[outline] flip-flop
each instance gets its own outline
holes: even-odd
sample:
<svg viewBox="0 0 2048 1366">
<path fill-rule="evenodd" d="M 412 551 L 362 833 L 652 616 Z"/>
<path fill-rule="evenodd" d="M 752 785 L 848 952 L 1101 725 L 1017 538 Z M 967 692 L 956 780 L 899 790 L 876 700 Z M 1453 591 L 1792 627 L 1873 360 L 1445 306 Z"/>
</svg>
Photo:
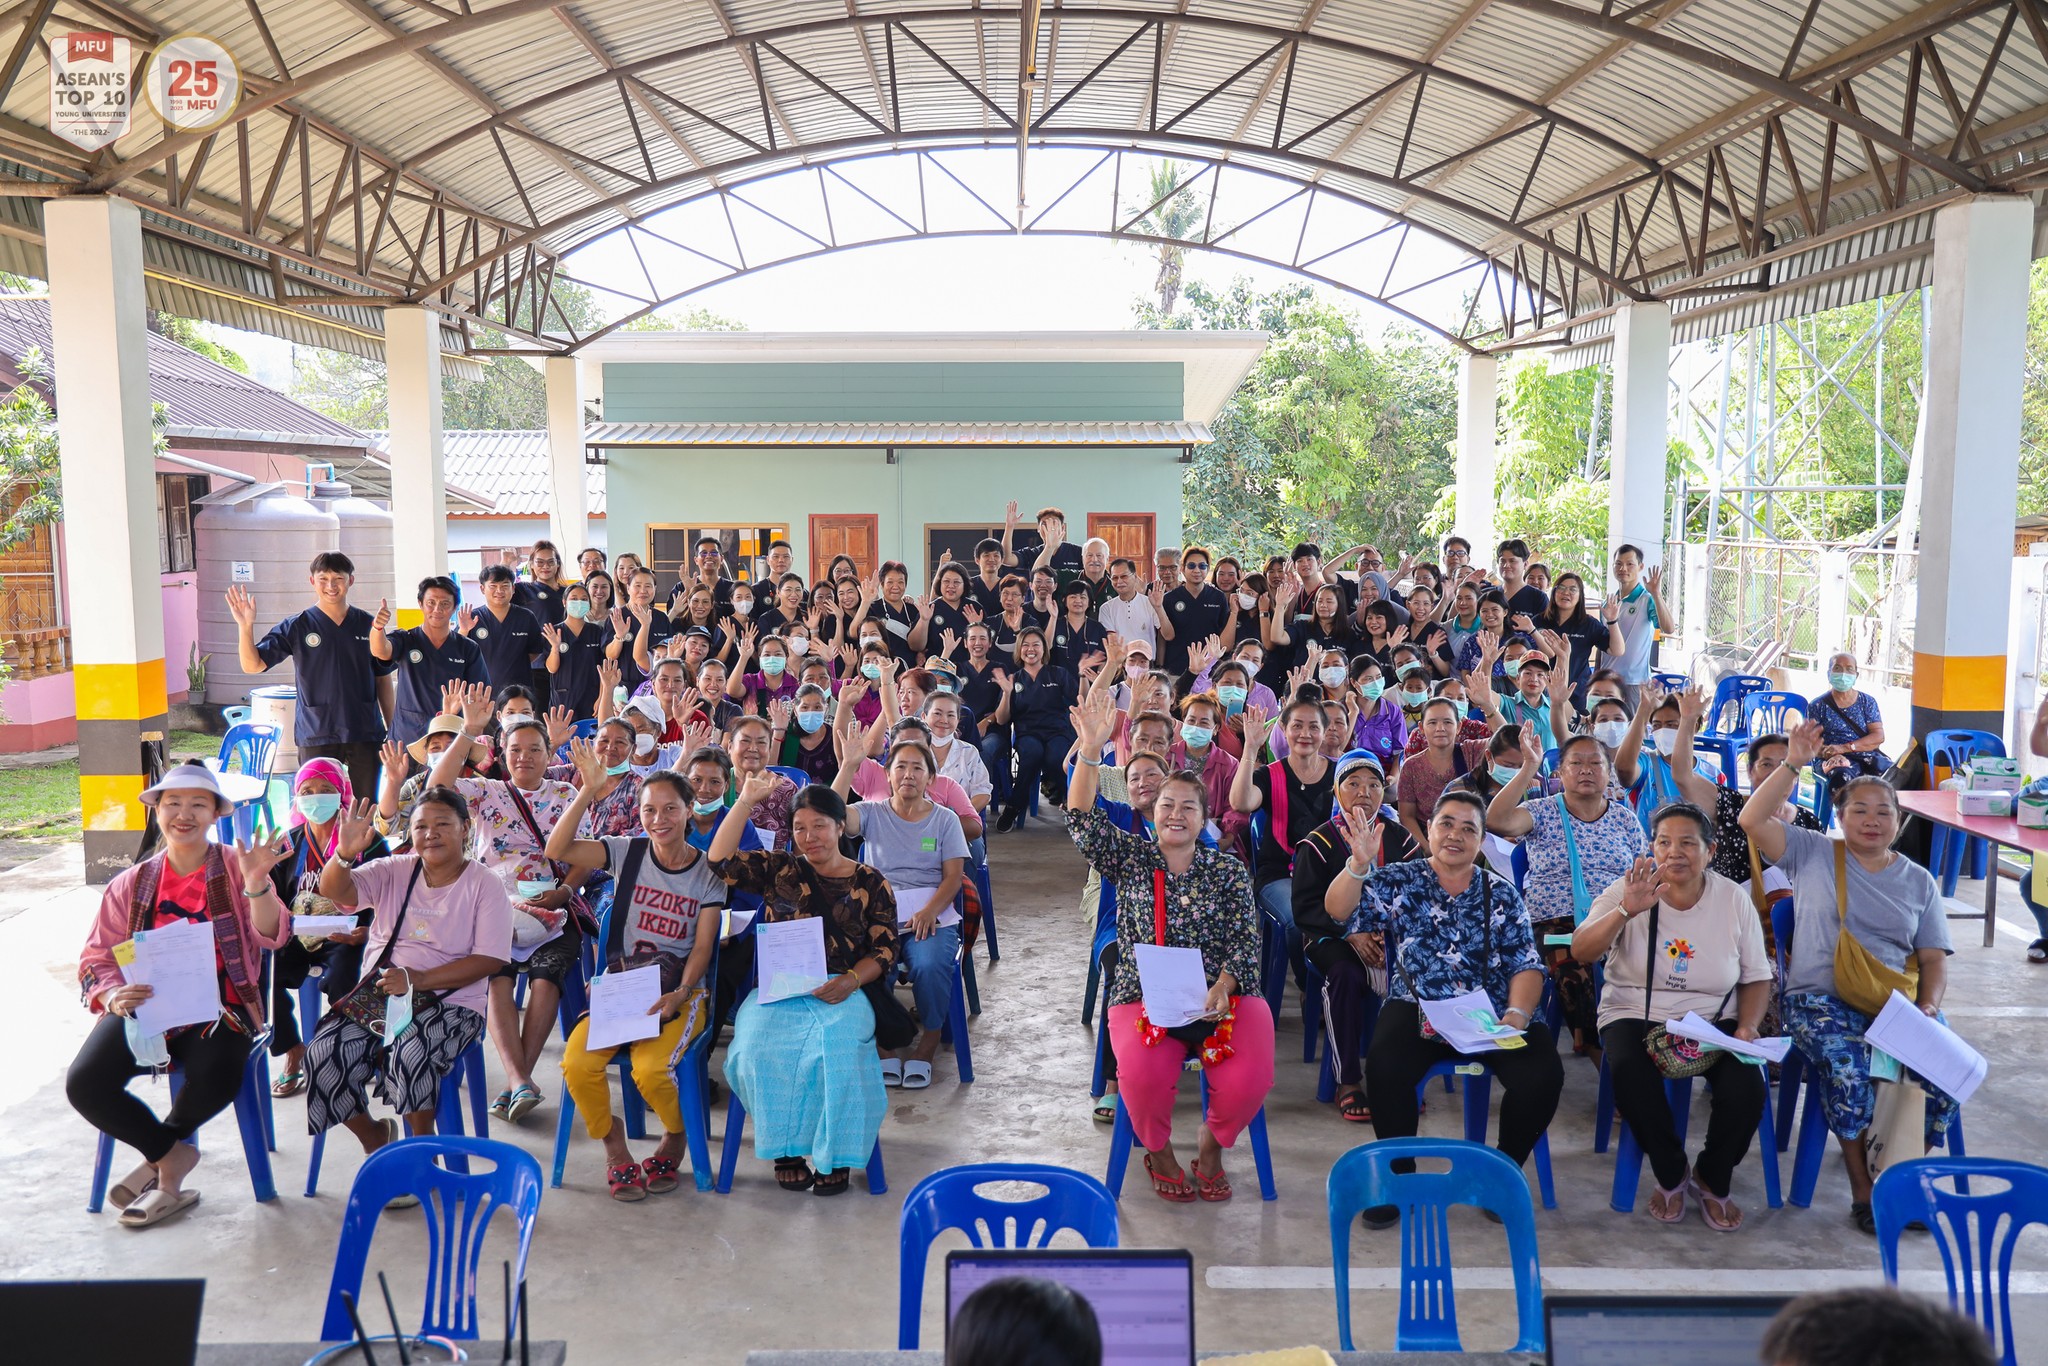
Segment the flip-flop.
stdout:
<svg viewBox="0 0 2048 1366">
<path fill-rule="evenodd" d="M 500 1092 L 490 1106 L 488 1112 L 493 1119 L 505 1120 L 509 1119 L 508 1112 L 514 1094 L 509 1088 Z"/>
<path fill-rule="evenodd" d="M 932 1082 L 932 1068 L 929 1062 L 910 1060 L 903 1064 L 902 1090 L 928 1089 Z"/>
<path fill-rule="evenodd" d="M 153 1164 L 143 1163 L 107 1191 L 108 1202 L 118 1211 L 124 1210 L 145 1195 L 157 1188 L 158 1178 Z"/>
<path fill-rule="evenodd" d="M 1347 1121 L 1357 1123 L 1369 1123 L 1372 1117 L 1363 1092 L 1351 1092 L 1337 1097 L 1336 1106 L 1340 1117 Z"/>
<path fill-rule="evenodd" d="M 2048 963 L 2048 938 L 2043 938 L 2031 942 L 2026 951 L 2026 959 L 2032 963 Z"/>
<path fill-rule="evenodd" d="M 903 1066 L 901 1060 L 893 1058 L 883 1058 L 881 1062 L 882 1081 L 885 1087 L 899 1087 L 903 1079 Z"/>
<path fill-rule="evenodd" d="M 1712 1229 L 1719 1232 L 1732 1232 L 1740 1229 L 1744 1221 L 1743 1213 L 1731 1198 L 1716 1196 L 1698 1180 L 1696 1174 L 1688 1177 L 1690 1191 L 1699 1201 L 1703 1221 Z"/>
<path fill-rule="evenodd" d="M 120 1213 L 119 1222 L 122 1226 L 134 1229 L 148 1228 L 181 1214 L 197 1203 L 201 1193 L 195 1190 L 182 1190 L 174 1195 L 159 1188 L 149 1191 Z"/>
<path fill-rule="evenodd" d="M 1091 1117 L 1096 1123 L 1113 1124 L 1115 1119 L 1115 1103 L 1113 1097 L 1106 1096 L 1098 1100 L 1091 1100 Z"/>
<path fill-rule="evenodd" d="M 1686 1197 L 1690 1188 L 1688 1180 L 1682 1180 L 1676 1187 L 1669 1188 L 1656 1187 L 1646 1206 L 1646 1211 L 1653 1219 L 1670 1224 L 1682 1222 L 1686 1213 Z M 1665 1212 L 1659 1213 L 1659 1200 Z"/>
<path fill-rule="evenodd" d="M 1213 1177 L 1205 1176 L 1198 1167 L 1190 1166 L 1187 1170 L 1194 1178 L 1198 1196 L 1203 1202 L 1222 1202 L 1232 1198 L 1233 1191 L 1226 1174 L 1220 1167 Z"/>
<path fill-rule="evenodd" d="M 542 1102 L 544 1096 L 532 1085 L 523 1085 L 514 1091 L 505 1117 L 511 1122 L 518 1123 Z"/>
<path fill-rule="evenodd" d="M 272 1085 L 271 1092 L 272 1098 L 289 1098 L 300 1094 L 306 1087 L 306 1078 L 303 1070 L 295 1069 L 283 1073 Z"/>
</svg>

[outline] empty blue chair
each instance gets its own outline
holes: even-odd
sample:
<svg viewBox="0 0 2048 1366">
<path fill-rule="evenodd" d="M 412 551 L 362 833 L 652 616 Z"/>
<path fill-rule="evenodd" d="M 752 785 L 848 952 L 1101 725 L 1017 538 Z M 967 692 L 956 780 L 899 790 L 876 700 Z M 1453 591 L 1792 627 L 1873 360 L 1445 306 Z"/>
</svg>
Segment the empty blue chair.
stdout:
<svg viewBox="0 0 2048 1366">
<path fill-rule="evenodd" d="M 810 784 L 810 776 L 803 770 L 798 768 L 786 766 L 769 766 L 769 771 L 787 778 L 791 781 L 800 789 Z"/>
<path fill-rule="evenodd" d="M 714 1188 L 719 1195 L 729 1194 L 744 1136 L 746 1110 L 736 1091 L 729 1087 L 725 1131 L 722 1139 L 717 1181 Z M 867 1188 L 870 1196 L 886 1195 L 887 1186 L 881 1145 L 878 1137 L 866 1167 Z"/>
<path fill-rule="evenodd" d="M 981 934 L 986 943 L 988 960 L 992 964 L 999 961 L 999 950 L 994 912 L 990 867 L 984 859 L 971 866 L 968 872 L 974 883 L 981 909 Z"/>
<path fill-rule="evenodd" d="M 1111 1147 L 1104 1183 L 1111 1194 L 1119 1199 L 1134 1140 L 1134 1134 L 1125 1105 L 1119 1095 L 1116 1101 Z M 1263 1105 L 1245 1130 L 1251 1142 L 1262 1199 L 1269 1202 L 1278 1198 L 1273 1176 Z M 1208 1087 L 1204 1077 L 1200 1091 L 1203 1108 L 1206 1114 Z"/>
<path fill-rule="evenodd" d="M 1695 737 L 1695 748 L 1715 753 L 1720 758 L 1723 773 L 1728 776 L 1730 786 L 1734 786 L 1739 753 L 1753 735 L 1743 704 L 1747 696 L 1773 690 L 1774 684 L 1769 678 L 1755 675 L 1730 674 L 1718 679 L 1702 730 Z M 1733 712 L 1732 721 L 1726 719 L 1731 708 Z"/>
<path fill-rule="evenodd" d="M 1788 733 L 1807 717 L 1807 700 L 1796 693 L 1777 691 L 1759 691 L 1744 695 L 1741 704 L 1744 730 L 1751 735 L 1771 733 Z"/>
<path fill-rule="evenodd" d="M 480 1040 L 466 1049 L 454 1068 L 443 1078 L 437 1102 L 437 1136 L 462 1136 L 464 1132 L 461 1097 L 464 1089 L 468 1091 L 473 1124 L 478 1138 L 488 1136 L 488 1102 L 485 1096 L 485 1067 L 482 1045 Z M 304 1195 L 310 1197 L 316 1195 L 327 1130 L 313 1136 Z M 462 1159 L 458 1153 L 449 1160 L 459 1163 Z"/>
<path fill-rule="evenodd" d="M 2029 1224 L 2048 1224 L 2048 1169 L 2021 1162 L 1995 1159 L 1923 1158 L 1898 1163 L 1881 1173 L 1873 1190 L 1873 1210 L 1884 1275 L 1895 1284 L 1898 1279 L 1898 1243 L 1907 1224 L 1918 1220 L 1934 1232 L 1933 1242 L 1941 1254 L 1952 1308 L 1979 1321 L 2006 1366 L 2015 1366 L 2015 1349 L 2010 1303 L 2010 1283 L 2015 1246 Z"/>
<path fill-rule="evenodd" d="M 1109 1191 L 1092 1177 L 1066 1168 L 1033 1164 L 972 1164 L 941 1170 L 921 1180 L 906 1197 L 899 1221 L 899 1350 L 914 1351 L 919 1347 L 924 1276 L 930 1245 L 941 1232 L 954 1228 L 964 1232 L 975 1248 L 1043 1248 L 1063 1229 L 1078 1232 L 1090 1248 L 1116 1248 L 1119 1244 L 1117 1205 Z M 979 1194 L 978 1187 L 999 1181 L 1043 1185 L 1045 1194 L 1022 1201 L 995 1200 Z"/>
<path fill-rule="evenodd" d="M 1669 692 L 1687 690 L 1693 685 L 1689 675 L 1675 672 L 1654 672 L 1651 676 L 1653 680 Z"/>
<path fill-rule="evenodd" d="M 1622 1122 L 1610 1207 L 1618 1213 L 1630 1213 L 1634 1209 L 1644 1156 L 1628 1125 Z M 1764 1108 L 1758 1127 L 1758 1149 L 1763 1167 L 1767 1204 L 1772 1209 L 1782 1208 L 1781 1178 L 1769 1090 L 1767 1081 Z M 1681 1144 L 1687 1135 L 1693 1078 L 1665 1079 L 1665 1091 Z M 1608 1080 L 1603 1060 L 1603 1081 Z"/>
<path fill-rule="evenodd" d="M 268 1033 L 260 1036 L 250 1053 L 233 1107 L 254 1194 L 258 1202 L 269 1202 L 277 1198 L 270 1156 L 275 1146 L 268 1113 Z M 103 1208 L 116 1141 L 103 1131 L 98 1134 L 87 1211 L 96 1214 Z M 171 1098 L 175 1100 L 183 1086 L 183 1071 L 174 1064 L 169 1070 L 168 1083 Z M 196 1136 L 185 1140 L 196 1145 Z"/>
<path fill-rule="evenodd" d="M 1487 1142 L 1492 1074 L 1479 1065 L 1442 1062 L 1431 1067 L 1417 1087 L 1417 1098 L 1421 1100 L 1429 1080 L 1438 1077 L 1443 1079 L 1446 1092 L 1451 1092 L 1453 1075 L 1462 1075 L 1465 1141 L 1484 1146 Z M 1547 1210 L 1557 1208 L 1547 1132 L 1540 1135 L 1532 1152 L 1542 1203 Z"/>
<path fill-rule="evenodd" d="M 223 738 L 218 756 L 221 770 L 266 779 L 270 777 L 276 749 L 281 738 L 281 729 L 274 724 L 243 722 L 232 726 Z"/>
<path fill-rule="evenodd" d="M 379 1149 L 365 1160 L 349 1192 L 320 1338 L 331 1342 L 353 1337 L 343 1291 L 360 1300 L 367 1255 L 378 1218 L 392 1199 L 408 1194 L 419 1198 L 428 1240 L 425 1303 L 416 1332 L 460 1340 L 475 1340 L 480 1336 L 475 1291 L 486 1282 L 478 1270 L 489 1225 L 499 1210 L 509 1210 L 517 1226 L 517 1247 L 513 1262 L 514 1281 L 522 1285 L 542 1192 L 541 1175 L 537 1161 L 518 1147 L 486 1139 L 436 1136 L 412 1137 Z M 487 1172 L 466 1171 L 472 1160 L 491 1164 Z"/>
<path fill-rule="evenodd" d="M 1367 1143 L 1342 1154 L 1330 1170 L 1327 1193 L 1340 1346 L 1353 1351 L 1349 1291 L 1352 1220 L 1367 1207 L 1392 1206 L 1400 1210 L 1401 1264 L 1400 1306 L 1395 1343 L 1396 1351 L 1460 1352 L 1448 1225 L 1451 1205 L 1468 1205 L 1495 1212 L 1504 1224 L 1517 1298 L 1518 1340 L 1509 1351 L 1542 1354 L 1545 1350 L 1542 1286 L 1534 1217 L 1523 1174 L 1510 1159 L 1485 1145 L 1455 1140 L 1408 1138 Z M 1395 1173 L 1392 1165 L 1401 1159 L 1448 1161 L 1449 1171 Z"/>
<path fill-rule="evenodd" d="M 1943 896 L 1954 896 L 1967 845 L 1972 877 L 1982 879 L 1986 874 L 1989 855 L 1988 841 L 1969 838 L 1938 824 L 1931 824 L 1929 868 L 1941 881 Z M 1923 741 L 1929 767 L 1930 786 L 1935 780 L 1934 768 L 1946 768 L 1955 774 L 1975 755 L 2006 757 L 2006 751 L 2000 737 L 1982 731 L 1965 729 L 1948 729 L 1931 731 Z"/>
</svg>

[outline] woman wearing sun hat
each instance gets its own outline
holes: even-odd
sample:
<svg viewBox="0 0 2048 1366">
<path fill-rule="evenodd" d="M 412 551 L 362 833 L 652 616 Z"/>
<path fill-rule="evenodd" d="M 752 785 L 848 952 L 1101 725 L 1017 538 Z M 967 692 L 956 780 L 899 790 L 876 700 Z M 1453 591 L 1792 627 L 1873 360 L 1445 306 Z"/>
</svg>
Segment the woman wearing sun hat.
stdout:
<svg viewBox="0 0 2048 1366">
<path fill-rule="evenodd" d="M 265 1016 L 261 987 L 262 951 L 278 949 L 289 935 L 288 916 L 276 897 L 269 874 L 290 848 L 283 839 L 230 849 L 207 840 L 214 823 L 233 809 L 215 773 L 194 760 L 173 768 L 140 799 L 154 810 L 164 843 L 160 851 L 118 875 L 106 889 L 80 959 L 79 978 L 84 1004 L 100 1018 L 72 1063 L 65 1081 L 71 1106 L 101 1131 L 138 1150 L 145 1161 L 107 1193 L 125 1226 L 144 1229 L 183 1212 L 200 1198 L 183 1184 L 199 1160 L 199 1150 L 182 1142 L 233 1101 Z M 144 1034 L 135 1013 L 154 993 L 149 984 L 128 982 L 123 965 L 136 932 L 162 930 L 178 924 L 209 925 L 214 939 L 221 1013 L 212 1021 Z M 127 1088 L 133 1079 L 154 1066 L 176 1065 L 182 1073 L 182 1087 L 162 1118 Z"/>
</svg>

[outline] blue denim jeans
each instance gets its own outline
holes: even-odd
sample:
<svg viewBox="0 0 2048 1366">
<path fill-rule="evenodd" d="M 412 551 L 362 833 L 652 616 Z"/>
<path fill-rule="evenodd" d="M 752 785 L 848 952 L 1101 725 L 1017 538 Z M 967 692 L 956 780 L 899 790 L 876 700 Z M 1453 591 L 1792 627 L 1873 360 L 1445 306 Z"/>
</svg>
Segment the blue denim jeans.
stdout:
<svg viewBox="0 0 2048 1366">
<path fill-rule="evenodd" d="M 1262 908 L 1270 915 L 1290 934 L 1298 933 L 1292 903 L 1292 878 L 1283 878 L 1266 884 L 1258 889 L 1257 898 Z"/>
<path fill-rule="evenodd" d="M 948 1019 L 955 959 L 960 946 L 960 926 L 940 926 L 927 938 L 919 940 L 904 925 L 900 941 L 909 971 L 913 997 L 921 1029 L 934 1032 L 944 1027 Z"/>
</svg>

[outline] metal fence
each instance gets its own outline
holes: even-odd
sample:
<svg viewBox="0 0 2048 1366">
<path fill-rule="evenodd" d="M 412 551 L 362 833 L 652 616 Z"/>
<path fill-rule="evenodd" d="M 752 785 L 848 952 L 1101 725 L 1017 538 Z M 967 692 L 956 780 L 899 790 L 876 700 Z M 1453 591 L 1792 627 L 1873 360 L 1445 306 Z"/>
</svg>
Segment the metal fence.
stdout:
<svg viewBox="0 0 2048 1366">
<path fill-rule="evenodd" d="M 1772 646 L 1774 666 L 1821 672 L 1835 650 L 1853 652 L 1869 685 L 1908 687 L 1911 677 L 1916 553 L 1885 548 L 1836 547 L 1813 543 L 1715 540 L 1667 546 L 1666 565 L 1680 591 L 1666 595 L 1674 609 L 1703 614 L 1703 620 L 1684 622 L 1693 652 L 1740 660 Z"/>
</svg>

